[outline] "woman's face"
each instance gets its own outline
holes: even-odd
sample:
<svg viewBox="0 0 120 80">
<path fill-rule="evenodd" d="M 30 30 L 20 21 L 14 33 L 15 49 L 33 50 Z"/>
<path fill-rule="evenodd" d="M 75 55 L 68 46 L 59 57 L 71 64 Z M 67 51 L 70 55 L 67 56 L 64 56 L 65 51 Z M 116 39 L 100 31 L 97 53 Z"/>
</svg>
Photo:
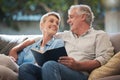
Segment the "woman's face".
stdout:
<svg viewBox="0 0 120 80">
<path fill-rule="evenodd" d="M 47 34 L 46 33 L 49 35 L 53 35 L 52 36 L 56 34 L 58 30 L 59 26 L 59 20 L 56 16 L 52 15 L 50 15 L 46 17 L 45 20 L 41 25 L 42 30 L 43 34 Z"/>
</svg>

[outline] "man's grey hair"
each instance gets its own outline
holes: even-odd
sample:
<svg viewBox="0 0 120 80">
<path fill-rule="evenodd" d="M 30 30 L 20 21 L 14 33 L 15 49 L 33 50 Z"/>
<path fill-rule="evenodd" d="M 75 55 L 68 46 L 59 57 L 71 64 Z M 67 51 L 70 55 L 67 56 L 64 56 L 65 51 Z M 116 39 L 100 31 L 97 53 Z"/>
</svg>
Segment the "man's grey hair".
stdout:
<svg viewBox="0 0 120 80">
<path fill-rule="evenodd" d="M 69 15 L 72 9 L 76 9 L 76 12 L 78 15 L 85 14 L 87 15 L 86 21 L 91 27 L 93 20 L 94 22 L 94 15 L 90 7 L 87 5 L 79 4 L 81 5 L 72 5 L 68 11 L 68 13 Z"/>
</svg>

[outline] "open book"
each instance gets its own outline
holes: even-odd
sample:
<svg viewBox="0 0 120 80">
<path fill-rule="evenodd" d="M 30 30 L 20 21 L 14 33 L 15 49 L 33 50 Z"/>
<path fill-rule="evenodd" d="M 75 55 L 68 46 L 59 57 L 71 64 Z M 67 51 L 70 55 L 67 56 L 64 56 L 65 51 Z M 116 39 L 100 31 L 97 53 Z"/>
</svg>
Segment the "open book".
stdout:
<svg viewBox="0 0 120 80">
<path fill-rule="evenodd" d="M 58 61 L 59 57 L 62 56 L 67 56 L 67 53 L 65 47 L 61 47 L 59 48 L 51 49 L 46 51 L 43 53 L 42 54 L 39 50 L 33 49 L 31 49 L 32 52 L 38 65 L 41 66 L 47 61 L 50 60 Z"/>
</svg>

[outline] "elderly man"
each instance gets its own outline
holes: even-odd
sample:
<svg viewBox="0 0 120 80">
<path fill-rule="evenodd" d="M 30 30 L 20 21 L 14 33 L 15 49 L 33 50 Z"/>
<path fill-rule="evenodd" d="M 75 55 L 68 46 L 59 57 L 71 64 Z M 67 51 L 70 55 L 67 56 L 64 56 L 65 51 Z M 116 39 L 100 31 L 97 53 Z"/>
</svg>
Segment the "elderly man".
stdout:
<svg viewBox="0 0 120 80">
<path fill-rule="evenodd" d="M 56 37 L 62 38 L 63 39 L 65 43 L 65 47 L 68 55 L 67 57 L 65 56 L 59 58 L 58 62 L 53 61 L 49 61 L 45 63 L 42 67 L 42 76 L 43 80 L 87 80 L 90 71 L 91 71 L 96 68 L 100 67 L 100 66 L 105 64 L 113 55 L 113 48 L 111 44 L 110 40 L 108 36 L 104 31 L 98 30 L 94 30 L 92 27 L 92 23 L 94 19 L 94 17 L 93 12 L 92 12 L 90 7 L 86 5 L 72 5 L 68 11 L 68 21 L 67 21 L 71 27 L 70 26 L 70 31 L 66 31 L 59 34 Z"/>
</svg>

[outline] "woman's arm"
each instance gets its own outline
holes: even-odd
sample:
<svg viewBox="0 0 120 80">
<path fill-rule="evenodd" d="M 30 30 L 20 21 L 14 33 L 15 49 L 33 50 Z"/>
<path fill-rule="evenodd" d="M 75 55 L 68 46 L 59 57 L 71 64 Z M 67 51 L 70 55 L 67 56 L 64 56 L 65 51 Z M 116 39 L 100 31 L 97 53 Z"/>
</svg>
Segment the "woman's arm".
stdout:
<svg viewBox="0 0 120 80">
<path fill-rule="evenodd" d="M 11 56 L 15 58 L 15 62 L 18 58 L 18 56 L 17 52 L 21 51 L 21 50 L 30 45 L 34 43 L 36 41 L 33 39 L 28 39 L 24 41 L 18 45 L 12 48 L 9 53 L 9 56 Z"/>
</svg>

